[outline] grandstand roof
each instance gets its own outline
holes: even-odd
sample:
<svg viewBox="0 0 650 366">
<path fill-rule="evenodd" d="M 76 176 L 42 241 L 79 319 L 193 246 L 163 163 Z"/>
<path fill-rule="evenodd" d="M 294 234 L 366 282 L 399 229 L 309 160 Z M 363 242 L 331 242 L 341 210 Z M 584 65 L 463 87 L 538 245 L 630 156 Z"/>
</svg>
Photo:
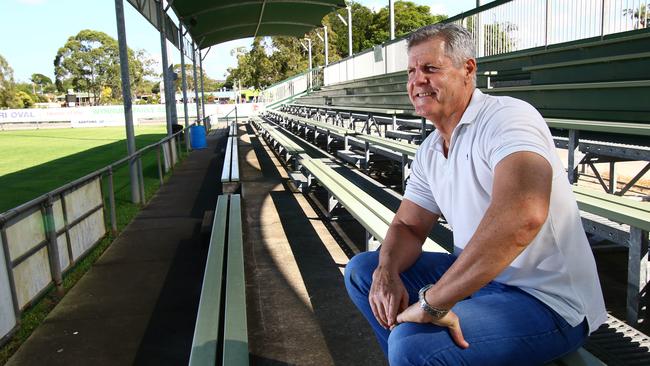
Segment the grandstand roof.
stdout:
<svg viewBox="0 0 650 366">
<path fill-rule="evenodd" d="M 345 7 L 345 0 L 180 0 L 176 0 L 171 3 L 175 13 L 188 28 L 191 35 L 201 48 L 206 48 L 213 45 L 232 40 L 249 37 L 260 36 L 284 35 L 300 37 L 312 29 L 321 26 L 322 19 L 325 15 L 338 8 Z"/>
</svg>

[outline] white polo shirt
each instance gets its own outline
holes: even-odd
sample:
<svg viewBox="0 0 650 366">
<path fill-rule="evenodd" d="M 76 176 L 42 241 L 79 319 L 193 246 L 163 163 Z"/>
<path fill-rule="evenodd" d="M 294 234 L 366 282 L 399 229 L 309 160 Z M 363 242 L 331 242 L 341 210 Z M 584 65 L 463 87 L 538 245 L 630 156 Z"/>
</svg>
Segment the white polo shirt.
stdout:
<svg viewBox="0 0 650 366">
<path fill-rule="evenodd" d="M 549 161 L 553 170 L 552 190 L 548 217 L 541 230 L 529 245 L 495 280 L 502 283 L 518 287 L 542 301 L 561 315 L 572 327 L 579 324 L 587 317 L 591 333 L 606 320 L 606 312 L 594 258 L 583 229 L 576 201 L 562 164 L 555 151 L 553 139 L 543 118 L 531 105 L 518 99 L 485 95 L 477 88 L 473 93 L 470 103 L 453 133 L 447 159 L 443 153 L 443 139 L 437 131 L 431 134 L 417 150 L 404 197 L 431 212 L 444 215 L 453 230 L 455 255 L 459 255 L 475 232 L 490 203 L 495 167 L 505 157 L 515 152 L 526 151 L 537 153 Z"/>
</svg>

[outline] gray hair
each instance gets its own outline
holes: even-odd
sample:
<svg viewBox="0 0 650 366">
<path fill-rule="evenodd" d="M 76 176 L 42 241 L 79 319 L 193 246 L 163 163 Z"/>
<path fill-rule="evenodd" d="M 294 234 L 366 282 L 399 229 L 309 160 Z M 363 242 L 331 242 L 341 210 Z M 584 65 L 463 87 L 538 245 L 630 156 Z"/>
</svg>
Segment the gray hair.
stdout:
<svg viewBox="0 0 650 366">
<path fill-rule="evenodd" d="M 446 55 L 452 59 L 455 67 L 459 67 L 467 60 L 475 57 L 475 49 L 474 40 L 471 34 L 464 27 L 451 23 L 437 23 L 422 27 L 410 34 L 407 40 L 407 49 L 409 52 L 411 48 L 426 41 L 439 37 L 445 41 L 445 49 Z"/>
</svg>

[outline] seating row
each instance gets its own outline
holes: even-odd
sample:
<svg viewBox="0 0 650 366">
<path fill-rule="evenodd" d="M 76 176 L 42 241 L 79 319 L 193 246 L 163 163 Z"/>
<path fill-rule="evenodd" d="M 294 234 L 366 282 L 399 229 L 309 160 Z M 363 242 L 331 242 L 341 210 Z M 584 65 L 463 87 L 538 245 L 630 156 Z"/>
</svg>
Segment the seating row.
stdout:
<svg viewBox="0 0 650 366">
<path fill-rule="evenodd" d="M 237 125 L 234 120 L 227 128 L 228 132 L 224 161 L 221 178 L 222 190 L 225 193 L 232 193 L 236 192 L 239 186 L 239 175 L 238 152 L 238 146 Z"/>
<path fill-rule="evenodd" d="M 218 197 L 216 206 L 213 212 L 206 212 L 206 226 L 210 228 L 209 246 L 191 350 L 189 364 L 194 366 L 211 365 L 249 365 L 246 308 L 245 282 L 243 252 L 241 196 L 233 193 L 238 189 L 239 181 L 238 142 L 237 123 L 234 121 L 226 127 L 226 148 L 221 178 L 223 194 Z M 213 215 L 209 224 L 210 213 Z"/>
</svg>

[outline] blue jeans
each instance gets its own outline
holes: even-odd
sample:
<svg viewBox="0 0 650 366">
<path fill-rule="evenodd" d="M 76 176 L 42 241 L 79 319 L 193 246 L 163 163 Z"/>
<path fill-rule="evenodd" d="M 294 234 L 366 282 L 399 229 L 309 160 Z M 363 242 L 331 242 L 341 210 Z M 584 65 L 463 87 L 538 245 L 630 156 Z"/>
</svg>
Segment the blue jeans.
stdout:
<svg viewBox="0 0 650 366">
<path fill-rule="evenodd" d="M 352 300 L 369 322 L 379 342 L 391 365 L 542 365 L 576 350 L 584 343 L 588 335 L 587 320 L 575 327 L 570 326 L 561 316 L 534 297 L 515 287 L 492 281 L 471 296 L 457 303 L 452 310 L 458 315 L 463 334 L 470 346 L 463 350 L 454 343 L 446 329 L 431 324 L 401 323 L 391 331 L 383 328 L 374 317 L 368 301 L 373 272 L 378 263 L 379 252 L 365 252 L 355 256 L 346 266 L 345 275 L 346 288 Z M 409 295 L 409 305 L 418 301 L 418 290 L 426 284 L 435 283 L 457 258 L 450 254 L 424 252 L 410 268 L 400 275 Z"/>
</svg>

